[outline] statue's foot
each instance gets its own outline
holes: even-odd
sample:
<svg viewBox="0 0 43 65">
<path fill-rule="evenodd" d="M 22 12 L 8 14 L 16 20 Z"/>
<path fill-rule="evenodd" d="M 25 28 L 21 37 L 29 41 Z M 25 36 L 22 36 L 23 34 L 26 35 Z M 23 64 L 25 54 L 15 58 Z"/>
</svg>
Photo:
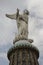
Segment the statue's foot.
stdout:
<svg viewBox="0 0 43 65">
<path fill-rule="evenodd" d="M 31 44 L 33 41 L 32 39 L 28 39 L 28 40 Z"/>
</svg>

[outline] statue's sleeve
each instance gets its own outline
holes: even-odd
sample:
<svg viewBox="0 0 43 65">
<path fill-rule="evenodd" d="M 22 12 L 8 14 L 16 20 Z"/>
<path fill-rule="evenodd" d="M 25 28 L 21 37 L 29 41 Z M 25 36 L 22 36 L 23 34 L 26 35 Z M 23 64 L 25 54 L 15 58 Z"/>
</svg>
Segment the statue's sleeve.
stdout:
<svg viewBox="0 0 43 65">
<path fill-rule="evenodd" d="M 15 19 L 16 21 L 16 14 L 11 14 L 13 15 L 6 14 L 6 18 L 7 17 L 11 19 Z"/>
</svg>

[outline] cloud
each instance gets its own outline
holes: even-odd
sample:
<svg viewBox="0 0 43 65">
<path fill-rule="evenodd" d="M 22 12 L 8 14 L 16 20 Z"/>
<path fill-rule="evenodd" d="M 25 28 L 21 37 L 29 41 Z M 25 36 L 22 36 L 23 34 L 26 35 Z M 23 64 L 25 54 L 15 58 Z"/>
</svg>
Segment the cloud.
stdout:
<svg viewBox="0 0 43 65">
<path fill-rule="evenodd" d="M 15 22 L 13 25 L 13 22 L 9 21 L 5 21 L 7 22 L 2 23 L 4 22 L 1 23 L 0 21 L 1 25 L 0 23 L 1 26 L 0 27 L 1 28 L 0 31 L 0 42 L 1 44 L 0 45 L 6 44 L 6 41 L 7 42 L 12 40 L 10 39 L 14 38 L 12 37 L 16 35 L 13 34 L 15 33 L 17 29 L 14 31 L 14 28 L 16 28 L 15 24 L 16 26 Z M 8 42 L 7 45 L 8 44 L 9 44 Z M 9 23 L 10 22 L 12 23 Z"/>
<path fill-rule="evenodd" d="M 28 9 L 30 12 L 30 16 L 33 17 L 37 18 L 38 19 L 43 19 L 43 0 L 29 0 L 31 1 L 27 0 L 27 5 Z"/>
<path fill-rule="evenodd" d="M 8 65 L 9 63 L 8 59 L 7 58 L 7 54 L 5 53 L 0 53 L 0 65 Z"/>
<path fill-rule="evenodd" d="M 2 57 L 6 59 L 7 59 L 7 53 L 0 53 L 0 59 Z"/>
</svg>

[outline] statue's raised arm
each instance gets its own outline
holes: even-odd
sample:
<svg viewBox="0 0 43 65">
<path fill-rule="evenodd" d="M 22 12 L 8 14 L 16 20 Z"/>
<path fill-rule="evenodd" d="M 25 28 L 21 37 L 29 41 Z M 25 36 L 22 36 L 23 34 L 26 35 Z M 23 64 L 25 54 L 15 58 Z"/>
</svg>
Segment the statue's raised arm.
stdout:
<svg viewBox="0 0 43 65">
<path fill-rule="evenodd" d="M 10 14 L 6 14 L 6 18 L 7 17 L 11 19 L 15 19 L 15 21 L 19 14 L 19 9 L 17 7 L 17 12 L 15 14 L 11 14 L 10 16 Z"/>
</svg>

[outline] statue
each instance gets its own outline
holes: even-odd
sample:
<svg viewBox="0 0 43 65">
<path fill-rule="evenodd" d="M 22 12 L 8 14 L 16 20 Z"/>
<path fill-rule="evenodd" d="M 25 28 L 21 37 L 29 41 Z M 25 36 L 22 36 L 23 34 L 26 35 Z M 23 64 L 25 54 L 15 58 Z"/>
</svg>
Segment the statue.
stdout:
<svg viewBox="0 0 43 65">
<path fill-rule="evenodd" d="M 29 13 L 28 10 L 25 9 L 23 12 L 23 14 L 19 14 L 19 9 L 17 7 L 17 12 L 16 13 L 11 15 L 7 14 L 6 15 L 8 18 L 16 20 L 17 24 L 18 32 L 18 34 L 15 38 L 15 40 L 22 39 L 28 39 L 28 17 Z"/>
</svg>

